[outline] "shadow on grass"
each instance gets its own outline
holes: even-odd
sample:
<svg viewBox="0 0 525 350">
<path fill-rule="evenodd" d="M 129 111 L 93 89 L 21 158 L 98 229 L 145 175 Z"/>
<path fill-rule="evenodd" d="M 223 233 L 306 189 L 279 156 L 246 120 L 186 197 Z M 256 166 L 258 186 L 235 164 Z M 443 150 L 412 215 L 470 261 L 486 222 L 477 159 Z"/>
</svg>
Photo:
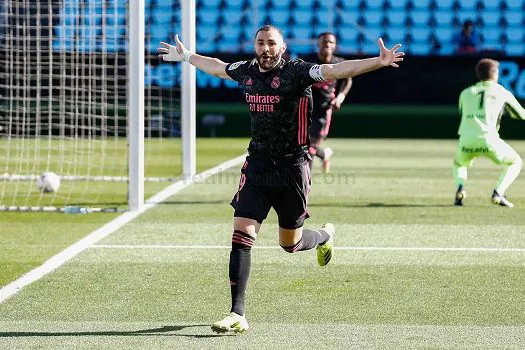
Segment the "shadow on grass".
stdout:
<svg viewBox="0 0 525 350">
<path fill-rule="evenodd" d="M 188 328 L 199 327 L 205 327 L 209 330 L 209 324 L 196 324 L 194 325 L 186 325 L 164 326 L 159 328 L 147 329 L 132 331 L 88 331 L 66 332 L 44 332 L 30 331 L 26 332 L 22 331 L 20 332 L 0 332 L 0 338 L 11 337 L 58 337 L 81 336 L 150 336 L 154 335 L 165 336 L 174 336 L 196 338 L 209 338 L 229 336 L 235 336 L 235 334 L 179 334 L 175 333 L 169 334 L 165 334 L 171 332 L 177 332 Z"/>
<path fill-rule="evenodd" d="M 425 204 L 409 203 L 405 204 L 395 203 L 337 203 L 309 203 L 308 206 L 311 207 L 331 207 L 354 208 L 416 208 L 421 207 L 421 208 L 444 207 L 453 207 L 453 204 Z"/>
</svg>

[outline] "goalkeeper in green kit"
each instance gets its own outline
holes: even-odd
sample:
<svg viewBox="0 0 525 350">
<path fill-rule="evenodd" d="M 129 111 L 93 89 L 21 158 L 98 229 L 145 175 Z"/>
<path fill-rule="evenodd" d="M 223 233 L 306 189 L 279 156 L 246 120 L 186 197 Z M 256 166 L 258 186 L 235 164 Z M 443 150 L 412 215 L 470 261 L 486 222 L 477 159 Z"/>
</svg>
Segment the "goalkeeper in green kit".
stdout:
<svg viewBox="0 0 525 350">
<path fill-rule="evenodd" d="M 478 156 L 483 156 L 487 157 L 497 164 L 504 167 L 491 198 L 493 204 L 505 207 L 513 207 L 512 203 L 505 197 L 505 191 L 517 177 L 522 167 L 522 161 L 518 153 L 508 144 L 500 138 L 498 133 L 501 117 L 504 111 L 508 112 L 511 117 L 525 119 L 525 111 L 516 99 L 513 94 L 497 83 L 499 76 L 499 61 L 484 58 L 478 62 L 475 69 L 479 82 L 463 90 L 459 98 L 459 108 L 461 116 L 461 123 L 458 131 L 459 139 L 454 161 L 453 172 L 457 187 L 454 205 L 461 207 L 466 196 L 465 185 L 467 178 L 467 170 Z"/>
</svg>

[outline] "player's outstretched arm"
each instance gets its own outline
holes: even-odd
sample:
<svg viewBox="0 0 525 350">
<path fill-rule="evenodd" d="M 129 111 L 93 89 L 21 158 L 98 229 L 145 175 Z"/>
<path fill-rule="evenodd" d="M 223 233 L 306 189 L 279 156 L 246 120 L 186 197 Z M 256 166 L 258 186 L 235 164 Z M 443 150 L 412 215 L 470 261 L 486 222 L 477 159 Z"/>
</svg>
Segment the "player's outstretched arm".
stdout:
<svg viewBox="0 0 525 350">
<path fill-rule="evenodd" d="M 176 33 L 175 38 L 176 45 L 174 46 L 164 42 L 160 43 L 161 47 L 157 49 L 160 57 L 165 61 L 181 62 L 182 61 L 188 62 L 198 68 L 208 73 L 221 78 L 227 79 L 231 79 L 226 73 L 226 69 L 227 63 L 215 58 L 200 55 L 187 50 L 179 39 Z"/>
<path fill-rule="evenodd" d="M 505 103 L 505 108 L 508 112 L 512 118 L 525 120 L 525 110 L 517 100 L 509 91 L 509 95 Z"/>
<path fill-rule="evenodd" d="M 398 66 L 398 62 L 403 61 L 404 52 L 396 52 L 401 46 L 401 44 L 397 44 L 390 49 L 386 48 L 382 39 L 378 38 L 378 44 L 380 49 L 380 53 L 378 57 L 358 60 L 348 60 L 335 64 L 323 64 L 321 67 L 322 74 L 325 80 L 343 79 L 344 78 L 353 77 L 365 73 L 376 70 L 383 67 L 390 66 L 397 68 Z"/>
</svg>

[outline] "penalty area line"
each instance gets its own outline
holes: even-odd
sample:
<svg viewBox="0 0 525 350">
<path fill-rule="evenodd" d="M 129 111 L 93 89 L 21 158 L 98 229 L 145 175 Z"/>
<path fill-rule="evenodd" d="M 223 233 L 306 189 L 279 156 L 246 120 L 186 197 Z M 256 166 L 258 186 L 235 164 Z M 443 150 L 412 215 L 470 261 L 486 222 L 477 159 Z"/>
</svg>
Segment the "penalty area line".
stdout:
<svg viewBox="0 0 525 350">
<path fill-rule="evenodd" d="M 363 246 L 343 246 L 341 247 L 335 247 L 335 250 L 358 251 L 408 251 L 412 252 L 417 251 L 442 252 L 492 252 L 497 253 L 506 252 L 525 253 L 525 248 L 499 248 L 477 247 L 385 247 Z M 231 246 L 208 245 L 93 245 L 89 248 L 98 249 L 200 249 L 204 250 L 209 249 L 231 249 Z M 282 249 L 280 246 L 254 246 L 253 249 Z"/>
<path fill-rule="evenodd" d="M 191 178 L 178 181 L 169 186 L 146 201 L 143 210 L 138 212 L 126 212 L 86 236 L 49 259 L 42 264 L 16 280 L 4 286 L 0 290 L 0 304 L 17 293 L 23 288 L 36 281 L 55 270 L 85 250 L 125 225 L 146 211 L 156 206 L 178 192 L 190 185 L 204 180 L 209 177 L 219 173 L 243 162 L 247 154 L 243 154 L 198 174 Z"/>
</svg>

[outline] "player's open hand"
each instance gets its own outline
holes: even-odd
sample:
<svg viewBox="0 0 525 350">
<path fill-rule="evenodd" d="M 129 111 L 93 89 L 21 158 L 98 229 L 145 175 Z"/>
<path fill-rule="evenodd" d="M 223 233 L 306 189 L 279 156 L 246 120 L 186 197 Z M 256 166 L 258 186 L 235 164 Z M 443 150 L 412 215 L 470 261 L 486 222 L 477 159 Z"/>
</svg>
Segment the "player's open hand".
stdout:
<svg viewBox="0 0 525 350">
<path fill-rule="evenodd" d="M 175 38 L 176 45 L 174 46 L 164 42 L 160 42 L 161 47 L 157 49 L 160 57 L 165 61 L 172 61 L 179 62 L 185 60 L 185 53 L 187 51 L 182 43 L 179 39 L 176 33 Z"/>
<path fill-rule="evenodd" d="M 380 50 L 380 61 L 381 65 L 386 66 L 392 66 L 397 68 L 398 66 L 397 62 L 403 61 L 404 52 L 396 52 L 401 46 L 401 44 L 397 44 L 390 49 L 390 50 L 386 48 L 382 39 L 383 38 L 379 38 L 378 43 Z"/>
</svg>

